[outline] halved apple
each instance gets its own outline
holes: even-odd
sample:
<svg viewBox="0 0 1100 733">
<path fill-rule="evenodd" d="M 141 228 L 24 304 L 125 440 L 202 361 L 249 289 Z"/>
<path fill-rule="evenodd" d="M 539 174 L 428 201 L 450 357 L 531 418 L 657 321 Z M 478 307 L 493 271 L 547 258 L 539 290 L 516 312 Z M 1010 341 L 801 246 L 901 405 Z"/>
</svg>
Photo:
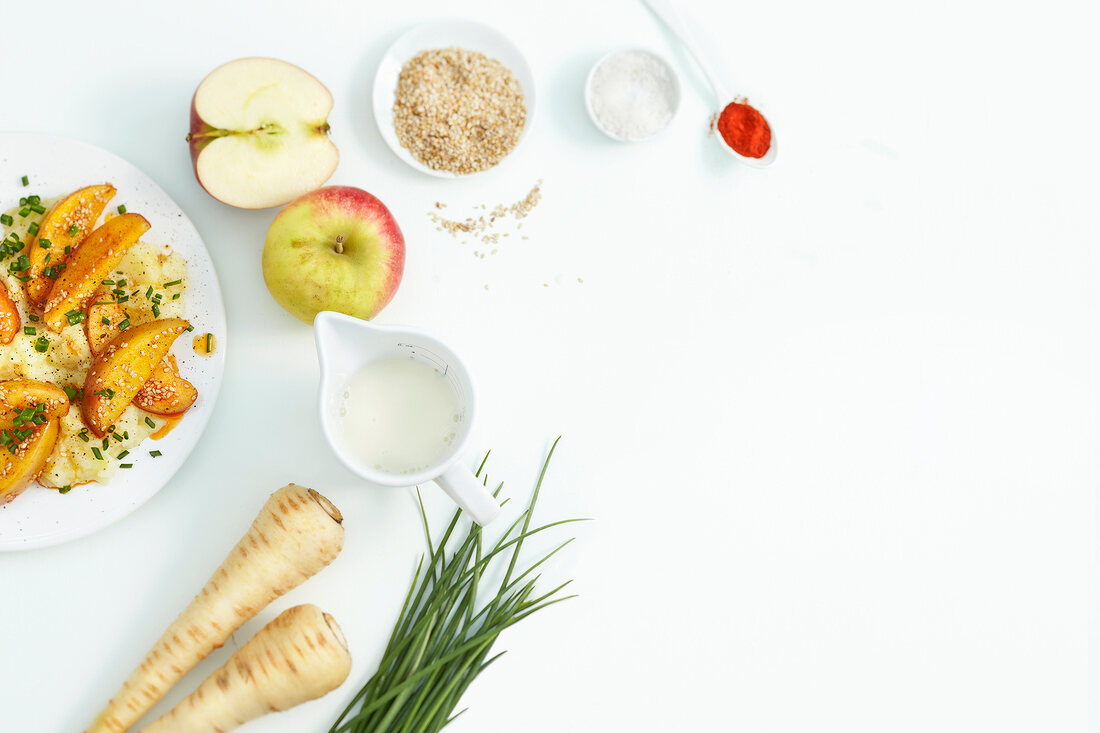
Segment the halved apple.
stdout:
<svg viewBox="0 0 1100 733">
<path fill-rule="evenodd" d="M 10 502 L 23 492 L 42 471 L 56 443 L 61 419 L 53 418 L 40 425 L 27 428 L 12 428 L 10 415 L 0 419 L 4 426 L 0 434 L 0 441 L 7 441 L 0 445 L 0 505 Z M 30 434 L 20 439 L 15 430 L 30 430 Z"/>
<path fill-rule="evenodd" d="M 18 309 L 5 284 L 0 281 L 0 343 L 9 344 L 19 332 L 21 327 L 21 321 Z"/>
<path fill-rule="evenodd" d="M 48 418 L 62 417 L 67 414 L 70 403 L 68 397 L 63 389 L 49 382 L 27 379 L 13 379 L 0 382 L 0 404 L 18 411 L 29 408 L 35 408 L 39 405 L 44 405 L 43 415 Z"/>
<path fill-rule="evenodd" d="M 133 404 L 142 409 L 155 414 L 166 415 L 179 415 L 187 411 L 196 401 L 198 394 L 197 390 L 190 382 L 179 375 L 175 357 L 169 354 L 157 365 L 152 376 L 134 397 Z"/>
<path fill-rule="evenodd" d="M 217 200 L 239 208 L 256 209 L 282 205 L 322 185 L 334 172 L 340 155 L 329 138 L 326 118 L 333 106 L 333 96 L 319 80 L 295 65 L 271 58 L 242 58 L 225 64 L 212 71 L 198 86 L 191 104 L 189 144 L 195 174 L 202 187 Z"/>
<path fill-rule="evenodd" d="M 47 327 L 58 333 L 73 322 L 70 314 L 83 312 L 85 302 L 96 292 L 102 282 L 119 263 L 133 244 L 150 228 L 148 221 L 140 215 L 128 213 L 114 217 L 91 233 L 72 254 L 54 283 L 44 305 L 44 321 Z"/>
<path fill-rule="evenodd" d="M 81 406 L 85 424 L 99 437 L 103 437 L 109 426 L 114 423 L 153 374 L 156 367 L 167 354 L 173 342 L 190 325 L 186 320 L 173 318 L 150 321 L 125 331 L 110 342 L 105 350 L 94 359 L 85 379 Z"/>
<path fill-rule="evenodd" d="M 84 187 L 68 195 L 48 211 L 40 223 L 37 233 L 28 239 L 26 251 L 31 266 L 22 275 L 31 278 L 25 282 L 25 289 L 29 300 L 39 307 L 46 300 L 55 281 L 44 273 L 47 268 L 56 268 L 70 257 L 65 248 L 73 250 L 89 235 L 103 210 L 116 192 L 115 187 L 108 183 Z"/>
</svg>

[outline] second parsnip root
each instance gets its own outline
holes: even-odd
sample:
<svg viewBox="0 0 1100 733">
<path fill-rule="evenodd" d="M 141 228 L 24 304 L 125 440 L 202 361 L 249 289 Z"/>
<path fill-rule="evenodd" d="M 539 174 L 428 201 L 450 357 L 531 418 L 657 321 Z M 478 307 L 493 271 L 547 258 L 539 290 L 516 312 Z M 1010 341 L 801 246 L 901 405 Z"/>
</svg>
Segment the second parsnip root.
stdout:
<svg viewBox="0 0 1100 733">
<path fill-rule="evenodd" d="M 267 625 L 192 693 L 164 716 L 143 729 L 140 733 L 226 733 L 251 720 L 273 711 L 282 711 L 322 696 L 335 689 L 345 680 L 350 670 L 351 660 L 343 635 L 334 619 L 314 605 L 305 604 L 288 609 Z"/>
<path fill-rule="evenodd" d="M 248 531 L 200 592 L 164 633 L 123 686 L 84 733 L 124 733 L 181 678 L 214 649 L 220 647 L 232 633 L 276 598 L 297 586 L 327 565 L 338 555 L 343 543 L 342 515 L 327 499 L 311 489 L 290 484 L 271 495 Z"/>
</svg>

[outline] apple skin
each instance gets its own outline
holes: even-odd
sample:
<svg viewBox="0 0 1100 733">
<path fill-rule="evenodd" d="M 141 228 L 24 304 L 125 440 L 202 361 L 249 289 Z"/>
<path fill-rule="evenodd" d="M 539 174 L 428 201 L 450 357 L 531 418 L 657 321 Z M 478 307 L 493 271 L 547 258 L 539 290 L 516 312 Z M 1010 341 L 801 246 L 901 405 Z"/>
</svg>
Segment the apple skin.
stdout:
<svg viewBox="0 0 1100 733">
<path fill-rule="evenodd" d="M 286 206 L 275 218 L 266 237 L 262 259 L 263 276 L 270 294 L 285 310 L 306 323 L 311 323 L 318 312 L 330 310 L 367 320 L 373 318 L 394 296 L 402 277 L 405 260 L 404 237 L 393 215 L 377 197 L 357 187 L 328 186 L 303 195 Z"/>
<path fill-rule="evenodd" d="M 198 156 L 213 138 L 205 137 L 205 134 L 215 129 L 205 123 L 199 115 L 195 106 L 196 91 L 192 97 L 190 108 L 190 119 L 189 132 L 187 139 L 193 170 L 198 181 L 197 170 Z M 199 184 L 202 185 L 202 181 L 198 180 Z"/>
</svg>

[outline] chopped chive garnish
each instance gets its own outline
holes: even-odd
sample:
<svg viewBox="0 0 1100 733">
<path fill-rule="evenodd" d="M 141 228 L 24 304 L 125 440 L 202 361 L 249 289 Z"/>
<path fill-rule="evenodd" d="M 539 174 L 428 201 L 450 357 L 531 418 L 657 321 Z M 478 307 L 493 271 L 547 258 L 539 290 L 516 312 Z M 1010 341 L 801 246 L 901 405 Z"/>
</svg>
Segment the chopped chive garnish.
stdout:
<svg viewBox="0 0 1100 733">
<path fill-rule="evenodd" d="M 33 336 L 37 335 L 35 327 L 26 326 L 28 327 L 24 327 L 24 334 L 29 336 Z"/>
<path fill-rule="evenodd" d="M 22 185 L 25 187 L 29 185 L 29 178 L 27 175 L 23 175 L 21 178 Z"/>
<path fill-rule="evenodd" d="M 151 309 L 154 316 L 154 318 L 159 318 L 160 314 L 160 309 L 158 305 L 157 304 L 153 304 Z"/>
<path fill-rule="evenodd" d="M 38 242 L 39 247 L 45 249 L 49 249 L 51 245 L 51 241 L 47 239 L 39 239 Z"/>
<path fill-rule="evenodd" d="M 103 460 L 102 453 L 98 447 L 93 446 L 91 449 L 95 458 L 99 460 Z"/>
<path fill-rule="evenodd" d="M 124 450 L 118 454 L 117 458 L 121 460 L 123 458 L 129 454 L 129 450 Z"/>
<path fill-rule="evenodd" d="M 190 332 L 194 330 L 194 326 L 193 325 L 189 325 L 185 330 L 185 331 Z"/>
<path fill-rule="evenodd" d="M 151 419 L 149 417 L 145 417 L 144 420 L 147 425 L 152 428 L 156 428 L 156 423 Z"/>
<path fill-rule="evenodd" d="M 162 452 L 158 450 L 152 450 L 154 451 L 150 451 L 149 455 L 153 457 L 158 457 L 162 456 Z"/>
<path fill-rule="evenodd" d="M 35 414 L 31 419 L 35 425 L 40 425 L 46 423 L 46 417 L 42 414 Z"/>
<path fill-rule="evenodd" d="M 106 285 L 114 285 L 116 281 L 108 279 L 101 280 L 101 284 Z"/>
<path fill-rule="evenodd" d="M 78 437 L 85 442 L 89 442 L 90 438 L 87 432 L 87 429 L 83 429 L 78 433 Z"/>
<path fill-rule="evenodd" d="M 109 447 L 109 439 L 105 437 L 102 441 L 102 450 L 106 451 Z"/>
<path fill-rule="evenodd" d="M 182 279 L 178 279 L 162 284 L 165 288 L 174 286 L 182 283 Z"/>
<path fill-rule="evenodd" d="M 29 204 L 29 208 L 36 213 L 42 214 L 46 211 L 45 207 L 40 204 L 36 203 L 31 203 L 33 204 Z"/>
<path fill-rule="evenodd" d="M 145 296 L 148 299 L 152 296 L 153 292 L 154 292 L 152 286 L 149 286 L 148 290 L 146 291 Z"/>
<path fill-rule="evenodd" d="M 131 325 L 128 318 L 122 321 L 118 324 L 118 328 L 121 332 L 125 330 Z"/>
<path fill-rule="evenodd" d="M 34 342 L 34 348 L 36 352 L 41 353 L 47 353 L 49 346 L 49 340 L 43 336 L 41 336 Z"/>
<path fill-rule="evenodd" d="M 132 468 L 133 464 L 129 463 L 124 463 L 119 465 L 120 470 L 121 469 L 127 469 Z"/>
<path fill-rule="evenodd" d="M 28 235 L 36 235 L 39 230 L 39 226 L 37 222 L 32 222 L 28 228 Z"/>
<path fill-rule="evenodd" d="M 64 250 L 64 252 L 66 255 L 70 254 L 72 248 L 70 247 L 72 246 L 66 246 Z"/>
<path fill-rule="evenodd" d="M 101 324 L 106 325 L 110 325 L 110 319 L 106 317 L 101 317 Z"/>
<path fill-rule="evenodd" d="M 172 300 L 177 300 L 180 298 L 181 294 L 177 293 L 172 296 Z"/>
<path fill-rule="evenodd" d="M 95 392 L 92 394 L 104 396 L 109 400 L 114 398 L 115 393 L 114 389 L 106 388 Z"/>
<path fill-rule="evenodd" d="M 118 214 L 125 214 L 126 212 L 126 206 L 124 205 L 119 205 L 117 208 Z"/>
<path fill-rule="evenodd" d="M 13 224 L 13 219 L 10 215 L 6 214 L 2 214 L 0 217 L 0 224 L 5 226 L 9 226 Z"/>
<path fill-rule="evenodd" d="M 68 321 L 69 325 L 75 325 L 83 321 L 86 317 L 84 312 L 79 310 L 68 311 L 65 315 Z"/>
<path fill-rule="evenodd" d="M 27 197 L 27 203 L 32 204 L 39 204 L 41 201 L 41 196 L 33 194 Z"/>
<path fill-rule="evenodd" d="M 40 319 L 40 317 L 34 314 L 29 314 L 28 317 L 30 321 L 34 322 L 38 322 Z"/>
<path fill-rule="evenodd" d="M 122 279 L 123 280 L 118 280 L 116 284 L 120 288 L 125 286 L 126 284 L 126 280 Z"/>
<path fill-rule="evenodd" d="M 66 485 L 58 489 L 59 494 L 65 494 L 70 492 L 72 488 L 72 486 L 70 485 Z"/>
<path fill-rule="evenodd" d="M 79 233 L 79 228 L 74 223 L 67 232 L 68 236 L 72 237 Z"/>
<path fill-rule="evenodd" d="M 18 213 L 21 218 L 26 218 L 31 212 L 30 208 L 24 207 Z"/>
<path fill-rule="evenodd" d="M 211 353 L 212 349 L 212 341 L 213 337 L 211 332 L 206 334 L 205 347 L 206 353 Z"/>
<path fill-rule="evenodd" d="M 27 270 L 30 266 L 29 258 L 26 254 L 22 254 L 10 264 L 9 271 L 13 273 Z"/>
</svg>

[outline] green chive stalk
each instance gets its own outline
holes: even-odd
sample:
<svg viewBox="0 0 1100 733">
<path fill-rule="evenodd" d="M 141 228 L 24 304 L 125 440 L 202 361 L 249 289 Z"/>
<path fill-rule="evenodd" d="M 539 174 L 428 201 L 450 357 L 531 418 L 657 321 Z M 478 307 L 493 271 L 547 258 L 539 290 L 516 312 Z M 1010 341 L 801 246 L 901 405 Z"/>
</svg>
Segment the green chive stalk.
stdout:
<svg viewBox="0 0 1100 733">
<path fill-rule="evenodd" d="M 448 549 L 462 514 L 456 511 L 442 537 L 433 544 L 422 500 L 420 506 L 427 545 L 427 556 L 421 560 L 377 671 L 333 724 L 329 733 L 436 733 L 462 713 L 452 714 L 461 696 L 477 676 L 504 653 L 488 656 L 500 632 L 538 611 L 575 596 L 559 596 L 570 580 L 543 594 L 536 594 L 537 568 L 572 541 L 572 537 L 517 573 L 517 564 L 524 541 L 531 536 L 581 519 L 562 520 L 531 528 L 531 519 L 558 437 L 546 457 L 528 505 L 497 542 L 486 552 L 482 528 L 474 523 L 448 557 Z M 508 560 L 503 579 L 491 598 L 477 607 L 483 577 Z M 481 478 L 488 454 L 476 473 Z M 500 495 L 503 484 L 499 484 L 493 494 Z"/>
</svg>

